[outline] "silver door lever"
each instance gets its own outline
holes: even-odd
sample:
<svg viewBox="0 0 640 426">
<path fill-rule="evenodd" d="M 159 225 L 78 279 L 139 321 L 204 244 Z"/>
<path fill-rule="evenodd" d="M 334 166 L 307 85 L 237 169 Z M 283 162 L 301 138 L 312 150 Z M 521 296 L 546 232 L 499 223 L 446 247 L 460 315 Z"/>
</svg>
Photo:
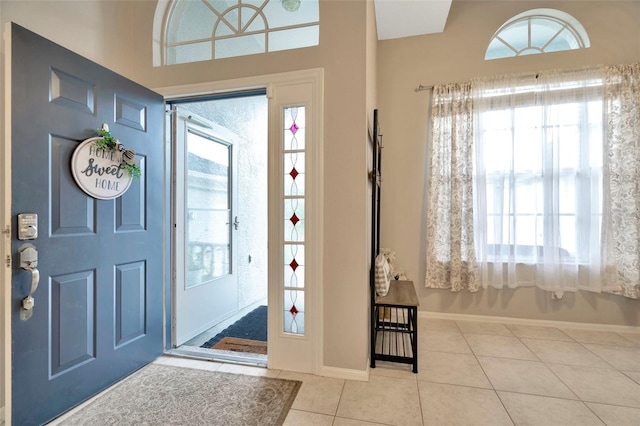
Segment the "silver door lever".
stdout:
<svg viewBox="0 0 640 426">
<path fill-rule="evenodd" d="M 31 315 L 34 304 L 34 300 L 33 295 L 38 286 L 40 274 L 37 268 L 38 262 L 38 253 L 35 247 L 30 244 L 24 244 L 19 250 L 19 264 L 22 269 L 30 272 L 31 276 L 31 287 L 29 293 L 22 301 L 22 310 L 25 311 L 23 316 L 27 320 Z"/>
</svg>

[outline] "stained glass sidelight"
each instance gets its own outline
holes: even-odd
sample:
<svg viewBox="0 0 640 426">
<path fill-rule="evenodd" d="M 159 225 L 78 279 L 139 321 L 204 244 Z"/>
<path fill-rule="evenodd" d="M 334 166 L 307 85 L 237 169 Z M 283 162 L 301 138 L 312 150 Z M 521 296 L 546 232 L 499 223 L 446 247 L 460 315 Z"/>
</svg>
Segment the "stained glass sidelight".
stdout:
<svg viewBox="0 0 640 426">
<path fill-rule="evenodd" d="M 305 109 L 302 105 L 284 108 L 283 139 L 283 157 L 284 163 L 283 174 L 284 194 L 283 198 L 284 226 L 284 263 L 283 267 L 284 309 L 284 332 L 300 335 L 304 334 L 305 251 L 305 178 Z"/>
</svg>

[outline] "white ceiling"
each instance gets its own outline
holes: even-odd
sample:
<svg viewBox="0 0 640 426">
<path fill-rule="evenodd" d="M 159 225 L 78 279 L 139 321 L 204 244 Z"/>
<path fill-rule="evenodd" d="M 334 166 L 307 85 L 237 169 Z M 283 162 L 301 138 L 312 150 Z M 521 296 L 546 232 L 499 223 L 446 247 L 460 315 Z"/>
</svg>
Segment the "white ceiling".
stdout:
<svg viewBox="0 0 640 426">
<path fill-rule="evenodd" d="M 375 9 L 378 40 L 392 39 L 427 34 L 443 32 L 452 0 L 374 0 L 375 4 Z"/>
</svg>

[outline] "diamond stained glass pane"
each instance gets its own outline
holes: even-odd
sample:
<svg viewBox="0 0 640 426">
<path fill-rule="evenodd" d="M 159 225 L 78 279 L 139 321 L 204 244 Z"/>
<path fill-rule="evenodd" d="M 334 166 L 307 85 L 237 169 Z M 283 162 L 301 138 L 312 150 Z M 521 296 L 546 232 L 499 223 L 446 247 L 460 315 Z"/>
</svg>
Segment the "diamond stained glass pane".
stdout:
<svg viewBox="0 0 640 426">
<path fill-rule="evenodd" d="M 283 257 L 285 265 L 288 265 L 295 259 L 299 267 L 305 264 L 305 246 L 302 244 L 285 244 L 284 247 Z"/>
<path fill-rule="evenodd" d="M 304 335 L 305 331 L 304 328 L 304 324 L 305 316 L 304 312 L 299 312 L 295 317 L 289 312 L 285 310 L 283 314 L 284 314 L 283 322 L 284 328 L 284 332 L 297 335 Z"/>
<path fill-rule="evenodd" d="M 294 123 L 298 121 L 298 114 L 300 109 L 304 109 L 304 107 L 301 107 L 303 108 L 296 106 L 292 107 L 284 108 L 284 129 L 289 129 Z"/>
<path fill-rule="evenodd" d="M 304 277 L 305 271 L 305 267 L 298 265 L 294 272 L 289 264 L 285 265 L 284 278 L 285 285 L 288 287 L 297 288 L 304 288 L 305 281 Z"/>
<path fill-rule="evenodd" d="M 299 173 L 295 167 L 293 167 L 289 174 L 294 181 L 299 174 Z"/>
<path fill-rule="evenodd" d="M 306 131 L 304 128 L 298 128 L 297 133 L 296 131 L 295 137 L 293 137 L 289 140 L 289 144 L 286 149 L 289 150 L 301 150 L 305 149 L 305 145 Z"/>
<path fill-rule="evenodd" d="M 305 107 L 302 106 L 298 107 L 284 108 L 284 124 L 283 128 L 284 140 L 284 147 L 285 151 L 296 150 L 305 150 Z"/>
<path fill-rule="evenodd" d="M 295 334 L 304 334 L 304 291 L 298 290 L 285 290 L 284 295 L 284 309 L 283 313 L 284 317 L 284 332 Z"/>
<path fill-rule="evenodd" d="M 300 244 L 285 244 L 284 249 L 284 287 L 300 288 L 304 288 L 305 280 L 304 253 L 304 245 Z"/>
<path fill-rule="evenodd" d="M 289 312 L 294 305 L 295 305 L 298 314 L 305 311 L 305 307 L 304 290 L 298 289 L 293 290 L 284 290 L 284 304 L 283 306 L 285 311 Z"/>
<path fill-rule="evenodd" d="M 298 265 L 297 261 L 295 259 L 291 261 L 289 265 L 295 273 L 296 268 L 297 270 Z"/>
<path fill-rule="evenodd" d="M 304 242 L 304 228 L 305 222 L 304 217 L 304 199 L 296 198 L 290 198 L 285 200 L 284 239 L 286 241 L 295 241 Z"/>
<path fill-rule="evenodd" d="M 296 180 L 292 179 L 290 175 L 285 175 L 284 180 L 285 189 L 284 187 L 285 196 L 305 196 L 305 175 L 301 173 L 296 175 Z"/>
<path fill-rule="evenodd" d="M 285 172 L 284 179 L 284 196 L 301 196 L 305 195 L 305 171 L 306 167 L 305 162 L 305 154 L 302 152 L 295 152 L 284 154 L 284 168 Z"/>
</svg>

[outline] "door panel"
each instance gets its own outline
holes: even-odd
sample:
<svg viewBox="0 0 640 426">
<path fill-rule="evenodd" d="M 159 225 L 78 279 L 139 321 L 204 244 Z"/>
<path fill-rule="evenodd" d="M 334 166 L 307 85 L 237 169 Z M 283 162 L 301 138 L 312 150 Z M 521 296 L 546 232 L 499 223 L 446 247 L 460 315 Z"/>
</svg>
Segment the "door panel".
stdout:
<svg viewBox="0 0 640 426">
<path fill-rule="evenodd" d="M 51 164 L 49 168 L 51 172 L 51 236 L 72 236 L 89 235 L 95 233 L 96 226 L 95 207 L 95 200 L 87 196 L 81 191 L 76 191 L 77 185 L 65 175 L 64 170 L 68 168 L 69 162 L 77 141 L 63 138 L 58 136 L 51 136 Z"/>
<path fill-rule="evenodd" d="M 83 401 L 154 359 L 163 351 L 162 309 L 163 293 L 163 200 L 164 190 L 163 101 L 161 96 L 14 24 L 11 37 L 11 83 L 12 245 L 13 261 L 11 310 L 12 320 L 12 423 L 18 425 L 41 424 Z M 71 156 L 76 146 L 85 139 L 96 136 L 101 123 L 107 123 L 113 135 L 137 153 L 142 174 L 122 197 L 112 200 L 97 200 L 86 195 L 76 184 L 70 170 Z M 16 216 L 20 213 L 38 213 L 38 238 L 29 242 L 39 251 L 40 286 L 34 294 L 35 304 L 32 317 L 27 321 L 20 319 L 20 302 L 28 293 L 31 284 L 29 272 L 19 269 L 17 253 L 26 241 L 17 241 Z"/>
<path fill-rule="evenodd" d="M 95 357 L 96 335 L 95 330 L 96 326 L 94 318 L 93 301 L 95 295 L 94 282 L 95 275 L 93 270 L 50 277 L 50 286 L 51 322 L 57 326 L 51 328 L 51 376 L 55 377 Z M 68 305 L 71 309 L 65 309 Z"/>
</svg>

